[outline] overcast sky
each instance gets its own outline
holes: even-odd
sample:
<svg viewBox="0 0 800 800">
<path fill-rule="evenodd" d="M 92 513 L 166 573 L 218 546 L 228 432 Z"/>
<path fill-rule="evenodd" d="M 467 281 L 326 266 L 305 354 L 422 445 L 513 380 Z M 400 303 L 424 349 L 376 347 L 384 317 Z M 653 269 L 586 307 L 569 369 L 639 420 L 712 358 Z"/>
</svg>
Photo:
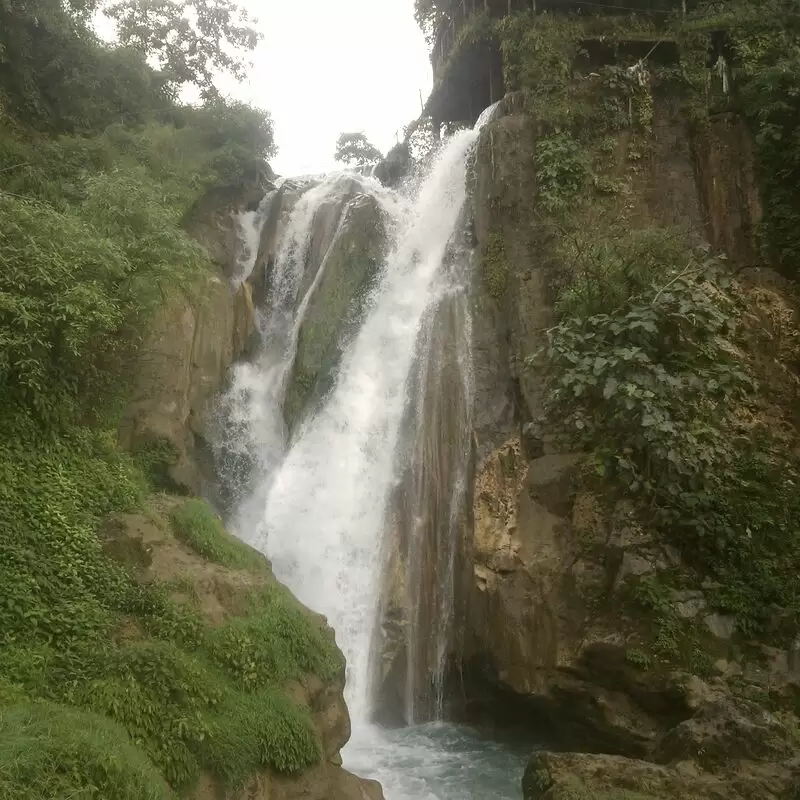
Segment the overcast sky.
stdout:
<svg viewBox="0 0 800 800">
<path fill-rule="evenodd" d="M 265 38 L 254 55 L 254 65 L 248 81 L 236 87 L 226 82 L 224 88 L 239 98 L 269 110 L 273 116 L 279 153 L 271 164 L 280 175 L 295 175 L 324 171 L 334 167 L 333 154 L 336 140 L 342 131 L 362 131 L 384 154 L 396 141 L 394 134 L 420 114 L 420 91 L 426 100 L 432 82 L 427 47 L 413 19 L 413 0 L 240 0 L 258 19 L 258 26 Z"/>
</svg>

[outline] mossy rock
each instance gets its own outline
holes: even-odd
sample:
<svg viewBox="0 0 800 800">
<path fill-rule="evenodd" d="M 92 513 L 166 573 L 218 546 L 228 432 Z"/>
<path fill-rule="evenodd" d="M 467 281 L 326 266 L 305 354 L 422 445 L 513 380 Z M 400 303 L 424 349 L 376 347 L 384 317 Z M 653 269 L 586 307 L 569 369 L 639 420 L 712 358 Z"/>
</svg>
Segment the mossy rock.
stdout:
<svg viewBox="0 0 800 800">
<path fill-rule="evenodd" d="M 288 426 L 292 429 L 315 401 L 324 396 L 333 384 L 334 376 L 346 342 L 356 331 L 383 257 L 386 233 L 380 207 L 374 199 L 359 195 L 345 211 L 346 216 L 342 228 L 328 253 L 323 275 L 309 304 L 299 335 L 293 374 L 288 388 L 284 411 Z"/>
</svg>

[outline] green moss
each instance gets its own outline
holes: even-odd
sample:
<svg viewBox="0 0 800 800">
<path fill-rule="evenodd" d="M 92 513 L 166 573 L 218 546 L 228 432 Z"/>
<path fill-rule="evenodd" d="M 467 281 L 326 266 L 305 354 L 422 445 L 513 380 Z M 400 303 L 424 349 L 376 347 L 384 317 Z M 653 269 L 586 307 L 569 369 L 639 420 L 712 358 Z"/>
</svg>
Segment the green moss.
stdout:
<svg viewBox="0 0 800 800">
<path fill-rule="evenodd" d="M 268 567 L 268 563 L 264 556 L 229 534 L 224 528 L 220 520 L 205 501 L 191 498 L 170 512 L 170 521 L 177 537 L 188 545 L 201 556 L 224 566 L 264 572 Z"/>
<path fill-rule="evenodd" d="M 0 800 L 62 800 L 66 798 L 106 797 L 116 800 L 167 800 L 174 797 L 162 777 L 142 750 L 131 742 L 124 728 L 99 715 L 79 711 L 49 702 L 27 702 L 6 706 L 0 705 Z"/>
<path fill-rule="evenodd" d="M 503 237 L 498 234 L 490 234 L 482 256 L 482 271 L 484 284 L 489 295 L 497 301 L 502 300 L 507 290 L 509 270 Z"/>
</svg>

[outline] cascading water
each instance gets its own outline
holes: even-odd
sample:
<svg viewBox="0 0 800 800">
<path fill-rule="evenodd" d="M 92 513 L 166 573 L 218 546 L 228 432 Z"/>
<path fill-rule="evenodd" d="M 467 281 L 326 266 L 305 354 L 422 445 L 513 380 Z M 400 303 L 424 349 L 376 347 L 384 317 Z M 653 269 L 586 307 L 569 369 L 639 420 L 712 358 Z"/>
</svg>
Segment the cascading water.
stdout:
<svg viewBox="0 0 800 800">
<path fill-rule="evenodd" d="M 323 402 L 294 432 L 288 449 L 281 407 L 306 306 L 326 265 L 324 255 L 315 275 L 307 274 L 313 223 L 339 179 L 332 177 L 305 193 L 292 213 L 271 278 L 269 304 L 262 321 L 263 348 L 256 363 L 237 367 L 232 388 L 223 404 L 228 422 L 225 449 L 247 453 L 255 478 L 232 523 L 239 536 L 268 554 L 276 574 L 308 607 L 325 614 L 347 659 L 346 697 L 353 722 L 353 739 L 344 752 L 345 766 L 383 782 L 388 800 L 461 798 L 473 796 L 469 781 L 489 779 L 495 797 L 518 797 L 519 755 L 493 747 L 448 725 L 387 732 L 370 723 L 375 632 L 379 619 L 385 562 L 384 536 L 393 499 L 407 475 L 406 509 L 417 518 L 423 509 L 434 509 L 431 517 L 413 522 L 406 555 L 417 586 L 433 587 L 414 618 L 408 655 L 408 721 L 416 720 L 417 696 L 427 696 L 427 719 L 441 713 L 443 679 L 451 626 L 456 531 L 463 511 L 470 444 L 469 410 L 471 403 L 466 257 L 459 257 L 456 233 L 465 201 L 466 158 L 484 119 L 473 130 L 459 132 L 446 144 L 413 201 L 389 193 L 372 178 L 360 178 L 362 190 L 374 196 L 387 219 L 390 242 L 379 281 L 371 293 L 358 331 L 343 353 L 335 383 Z M 447 446 L 431 443 L 430 426 L 447 428 Z M 495 754 L 477 773 L 477 751 Z M 422 555 L 416 546 L 425 541 L 433 542 Z M 427 484 L 433 479 L 441 484 L 434 493 Z"/>
</svg>

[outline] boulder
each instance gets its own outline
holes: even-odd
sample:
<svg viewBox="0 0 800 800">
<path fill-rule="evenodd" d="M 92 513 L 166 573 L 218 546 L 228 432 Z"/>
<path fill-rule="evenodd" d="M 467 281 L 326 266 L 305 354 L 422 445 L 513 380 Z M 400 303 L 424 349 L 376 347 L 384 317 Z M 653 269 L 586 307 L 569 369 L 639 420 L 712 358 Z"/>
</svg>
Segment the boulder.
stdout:
<svg viewBox="0 0 800 800">
<path fill-rule="evenodd" d="M 523 796 L 525 800 L 648 800 L 777 800 L 791 796 L 787 792 L 793 787 L 791 770 L 780 767 L 733 776 L 717 775 L 701 772 L 690 761 L 670 768 L 639 760 L 616 756 L 579 753 L 543 753 L 535 753 L 528 763 L 523 779 Z"/>
</svg>

